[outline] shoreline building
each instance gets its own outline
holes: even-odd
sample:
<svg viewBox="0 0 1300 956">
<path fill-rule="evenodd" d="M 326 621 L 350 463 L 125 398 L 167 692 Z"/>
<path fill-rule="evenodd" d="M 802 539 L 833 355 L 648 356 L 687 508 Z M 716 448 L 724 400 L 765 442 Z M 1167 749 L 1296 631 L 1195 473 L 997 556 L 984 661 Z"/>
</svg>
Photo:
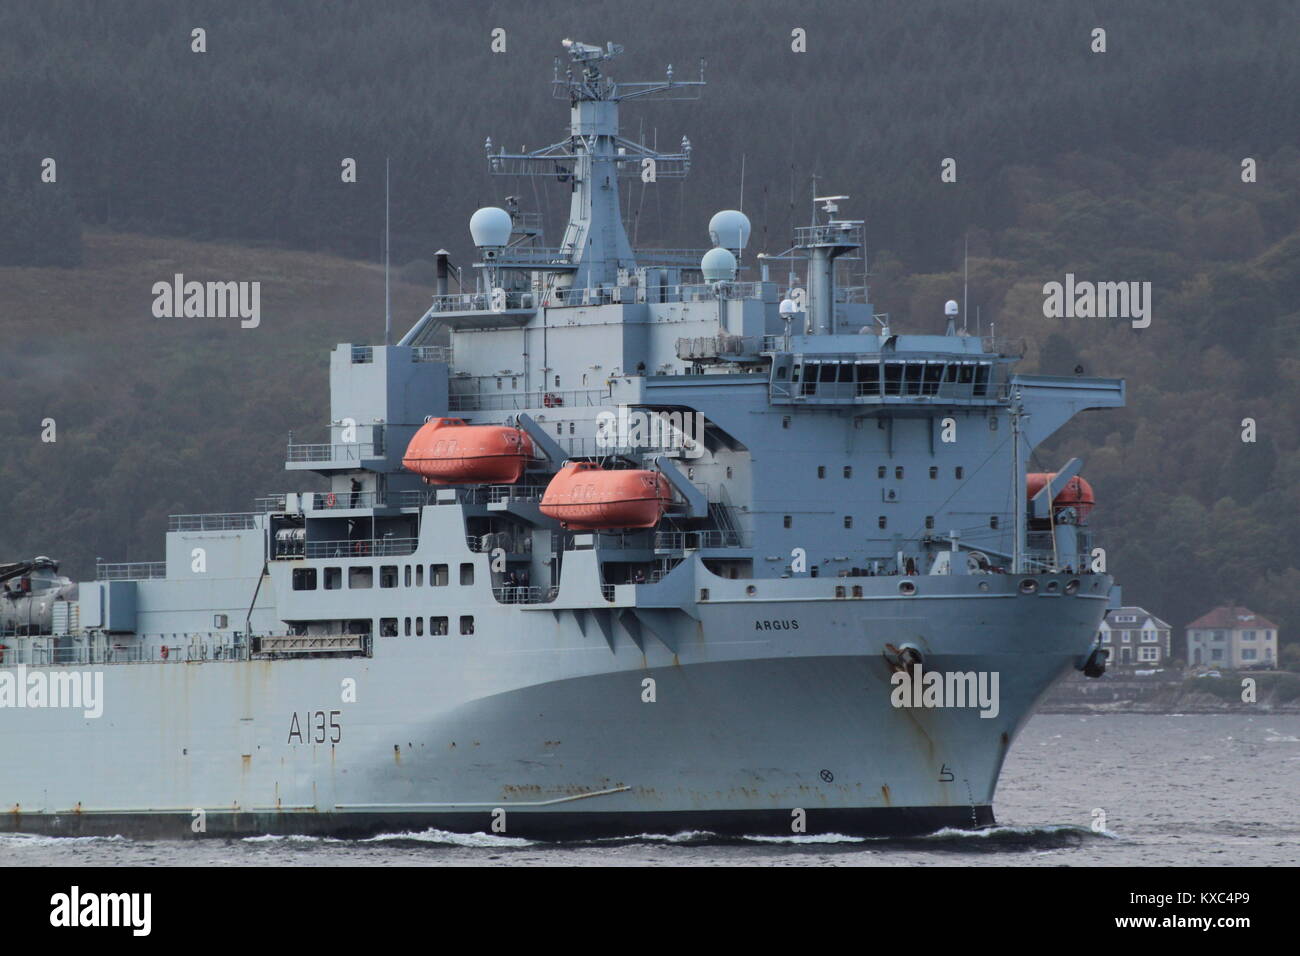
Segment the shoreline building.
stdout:
<svg viewBox="0 0 1300 956">
<path fill-rule="evenodd" d="M 1150 666 L 1166 666 L 1172 659 L 1171 626 L 1142 607 L 1124 606 L 1109 610 L 1099 627 L 1099 640 L 1111 666 L 1145 665 Z"/>
<path fill-rule="evenodd" d="M 1276 667 L 1278 657 L 1278 642 L 1277 625 L 1247 608 L 1235 605 L 1217 607 L 1186 626 L 1188 666 L 1208 665 L 1235 668 Z"/>
</svg>

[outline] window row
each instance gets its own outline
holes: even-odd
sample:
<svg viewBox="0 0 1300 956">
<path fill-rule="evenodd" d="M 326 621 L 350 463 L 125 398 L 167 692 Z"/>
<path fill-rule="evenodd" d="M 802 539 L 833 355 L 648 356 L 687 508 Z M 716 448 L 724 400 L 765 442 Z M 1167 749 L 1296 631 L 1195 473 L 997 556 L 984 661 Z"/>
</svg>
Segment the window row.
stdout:
<svg viewBox="0 0 1300 956">
<path fill-rule="evenodd" d="M 987 394 L 992 372 L 992 364 L 967 362 L 947 363 L 933 360 L 924 362 L 810 362 L 794 365 L 789 374 L 791 383 L 798 385 L 800 394 L 841 397 L 862 396 L 939 395 L 966 395 L 983 396 Z M 777 367 L 777 381 L 786 379 L 786 367 Z"/>
<path fill-rule="evenodd" d="M 424 636 L 426 619 L 422 616 L 402 618 L 402 636 Z M 449 634 L 449 616 L 432 616 L 427 619 L 428 623 L 428 635 L 433 636 L 444 636 Z M 394 637 L 399 635 L 398 618 L 381 618 L 379 622 L 379 633 L 381 637 Z M 462 614 L 459 618 L 459 634 L 470 635 L 474 634 L 474 616 Z"/>
<path fill-rule="evenodd" d="M 886 465 L 877 466 L 877 479 L 886 479 L 889 471 Z M 903 466 L 895 466 L 894 471 L 894 480 L 904 480 L 905 470 Z M 954 478 L 961 481 L 964 477 L 964 468 L 957 465 L 954 469 Z M 817 478 L 825 479 L 827 475 L 827 467 L 820 464 L 817 468 Z M 933 480 L 939 478 L 939 468 L 932 465 L 929 469 L 929 478 Z M 845 465 L 842 471 L 843 476 L 846 480 L 852 477 L 852 466 Z"/>
<path fill-rule="evenodd" d="M 877 520 L 878 528 L 885 530 L 888 526 L 888 516 L 880 515 Z M 790 530 L 793 526 L 793 515 L 783 515 L 783 527 Z M 926 529 L 932 529 L 936 526 L 934 516 L 925 516 L 924 524 Z M 853 516 L 847 514 L 843 519 L 843 527 L 850 530 L 853 526 Z M 989 517 L 989 528 L 998 529 L 1000 525 L 998 516 L 994 515 Z"/>
<path fill-rule="evenodd" d="M 343 588 L 343 567 L 326 567 L 321 569 L 306 567 L 294 569 L 292 573 L 292 589 L 296 591 L 317 590 L 319 569 L 325 591 Z M 399 586 L 399 577 L 405 587 L 423 587 L 425 580 L 425 564 L 409 565 L 403 567 L 396 565 L 383 565 L 377 567 L 380 588 L 395 588 Z M 373 588 L 376 568 L 371 566 L 349 566 L 347 570 L 347 589 L 368 589 Z M 430 586 L 447 586 L 449 582 L 449 564 L 429 564 L 428 569 L 428 582 Z M 462 562 L 459 567 L 459 583 L 463 586 L 472 586 L 474 582 L 474 564 Z"/>
</svg>

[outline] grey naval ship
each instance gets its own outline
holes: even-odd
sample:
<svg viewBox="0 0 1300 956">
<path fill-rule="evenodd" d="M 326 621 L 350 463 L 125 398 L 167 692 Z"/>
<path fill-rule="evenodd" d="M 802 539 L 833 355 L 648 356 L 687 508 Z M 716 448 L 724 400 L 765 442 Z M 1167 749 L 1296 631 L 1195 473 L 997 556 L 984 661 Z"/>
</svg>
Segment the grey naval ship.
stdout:
<svg viewBox="0 0 1300 956">
<path fill-rule="evenodd" d="M 190 837 L 296 833 L 350 836 L 435 829 L 552 839 L 702 830 L 723 834 L 905 834 L 990 825 L 997 776 L 1013 740 L 1050 684 L 1073 668 L 1098 675 L 1097 630 L 1113 584 L 1087 525 L 1094 498 L 1074 458 L 1048 473 L 1026 474 L 1028 454 L 1081 410 L 1122 406 L 1122 380 L 1015 374 L 1022 350 L 971 329 L 953 300 L 931 335 L 900 332 L 868 302 L 863 221 L 841 216 L 849 196 L 816 196 L 787 250 L 748 259 L 749 219 L 726 208 L 699 225 L 700 249 L 632 250 L 620 211 L 620 178 L 652 183 L 688 174 L 690 141 L 671 152 L 620 135 L 620 103 L 637 97 L 696 98 L 704 77 L 621 84 L 607 73 L 621 47 L 564 41 L 553 92 L 569 104 L 569 135 L 542 150 L 486 149 L 492 173 L 556 178 L 572 191 L 567 225 L 558 247 L 513 197 L 473 213 L 469 226 L 479 261 L 460 271 L 437 253 L 437 296 L 396 344 L 339 344 L 330 355 L 330 422 L 317 443 L 288 442 L 289 491 L 257 500 L 251 512 L 172 515 L 163 562 L 98 563 L 95 581 L 68 582 L 49 557 L 8 565 L 0 605 L 0 802 L 7 831 Z"/>
</svg>

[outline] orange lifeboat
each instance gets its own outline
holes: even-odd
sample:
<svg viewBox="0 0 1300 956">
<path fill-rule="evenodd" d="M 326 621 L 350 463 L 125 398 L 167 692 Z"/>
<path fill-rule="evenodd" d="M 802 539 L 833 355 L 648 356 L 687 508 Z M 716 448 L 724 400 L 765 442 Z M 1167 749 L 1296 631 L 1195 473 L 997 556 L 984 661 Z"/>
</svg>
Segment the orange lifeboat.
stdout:
<svg viewBox="0 0 1300 956">
<path fill-rule="evenodd" d="M 433 418 L 426 422 L 411 439 L 403 458 L 403 466 L 433 484 L 517 483 L 534 451 L 531 439 L 520 429 L 506 426 L 488 425 L 469 425 L 461 418 Z"/>
<path fill-rule="evenodd" d="M 1090 484 L 1079 475 L 1069 480 L 1053 500 L 1054 509 L 1058 511 L 1067 507 L 1074 508 L 1081 521 L 1086 521 L 1095 503 L 1094 493 Z M 1031 499 L 1050 481 L 1055 478 L 1056 473 L 1027 473 L 1026 479 L 1027 498 Z"/>
<path fill-rule="evenodd" d="M 565 528 L 576 530 L 594 530 L 612 528 L 648 528 L 657 525 L 672 497 L 670 486 L 661 472 L 646 470 L 605 470 L 590 462 L 572 462 L 565 465 L 549 484 L 540 503 L 540 512 L 560 521 Z"/>
</svg>

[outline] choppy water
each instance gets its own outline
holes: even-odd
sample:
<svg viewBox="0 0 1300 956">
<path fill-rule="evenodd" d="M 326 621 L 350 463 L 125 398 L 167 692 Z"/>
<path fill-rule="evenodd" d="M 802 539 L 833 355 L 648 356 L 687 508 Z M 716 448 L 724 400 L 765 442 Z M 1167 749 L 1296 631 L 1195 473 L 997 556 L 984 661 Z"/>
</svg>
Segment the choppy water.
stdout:
<svg viewBox="0 0 1300 956">
<path fill-rule="evenodd" d="M 994 805 L 1000 827 L 980 832 L 945 831 L 912 840 L 874 840 L 845 837 L 761 837 L 723 840 L 706 833 L 648 834 L 639 838 L 556 845 L 486 834 L 404 833 L 359 840 L 282 837 L 193 842 L 134 841 L 118 837 L 65 839 L 16 835 L 0 836 L 0 863 L 9 865 L 132 866 L 163 865 L 737 865 L 1181 865 L 1185 866 L 1294 865 L 1300 862 L 1300 715 L 1144 715 L 1035 716 L 1011 750 Z M 1094 809 L 1105 811 L 1105 830 L 1093 831 Z"/>
</svg>

